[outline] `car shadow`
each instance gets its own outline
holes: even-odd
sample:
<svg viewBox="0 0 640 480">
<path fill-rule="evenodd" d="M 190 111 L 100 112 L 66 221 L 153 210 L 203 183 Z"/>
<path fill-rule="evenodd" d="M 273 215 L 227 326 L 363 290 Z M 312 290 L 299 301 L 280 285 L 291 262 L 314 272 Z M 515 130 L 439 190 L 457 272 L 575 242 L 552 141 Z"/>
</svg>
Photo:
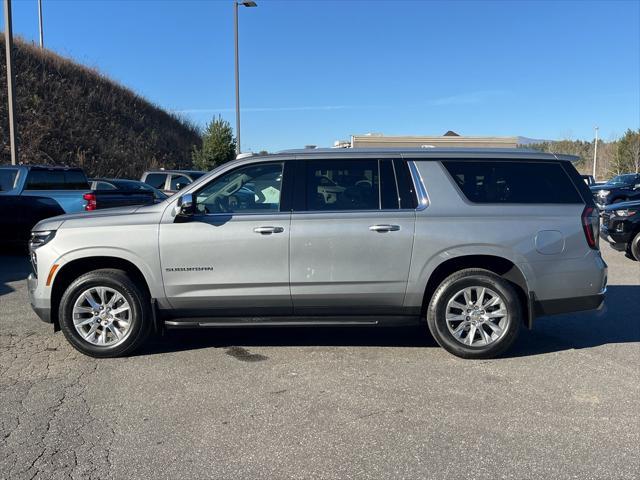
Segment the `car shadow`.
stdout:
<svg viewBox="0 0 640 480">
<path fill-rule="evenodd" d="M 237 358 L 251 360 L 252 356 L 243 355 L 241 347 L 312 347 L 439 347 L 425 326 L 419 327 L 321 327 L 241 328 L 226 328 L 183 330 L 169 330 L 162 336 L 156 336 L 142 347 L 135 355 L 149 355 L 207 348 L 226 348 L 229 354 L 235 356 L 234 352 L 241 352 Z M 520 338 L 512 348 L 504 354 L 503 358 L 530 356 L 566 350 L 589 348 L 607 344 L 640 342 L 640 317 L 637 313 L 640 309 L 640 285 L 609 286 L 605 309 L 597 311 L 538 318 L 532 331 L 522 330 Z"/>
<path fill-rule="evenodd" d="M 0 256 L 0 296 L 10 293 L 15 290 L 8 283 L 27 279 L 28 274 L 32 271 L 28 256 L 19 249 L 8 249 L 2 246 L 2 253 Z"/>
<path fill-rule="evenodd" d="M 582 349 L 595 347 L 607 344 L 614 344 L 640 342 L 640 285 L 610 285 L 607 290 L 604 309 L 597 311 L 592 311 L 538 318 L 535 322 L 534 329 L 521 336 L 514 346 L 506 355 L 510 357 L 527 356 L 572 349 Z"/>
</svg>

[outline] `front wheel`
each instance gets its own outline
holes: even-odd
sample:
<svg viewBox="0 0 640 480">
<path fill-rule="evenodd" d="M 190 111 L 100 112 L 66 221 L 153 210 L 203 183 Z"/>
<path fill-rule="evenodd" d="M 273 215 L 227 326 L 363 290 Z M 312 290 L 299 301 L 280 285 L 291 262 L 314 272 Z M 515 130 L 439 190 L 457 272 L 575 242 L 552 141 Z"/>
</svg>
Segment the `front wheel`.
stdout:
<svg viewBox="0 0 640 480">
<path fill-rule="evenodd" d="M 151 323 L 148 295 L 135 284 L 124 271 L 112 269 L 101 269 L 84 274 L 71 283 L 62 296 L 59 309 L 60 326 L 65 336 L 74 348 L 87 355 L 94 357 L 116 357 L 126 355 L 136 349 L 149 336 Z"/>
<path fill-rule="evenodd" d="M 522 305 L 514 287 L 507 281 L 490 271 L 482 269 L 471 268 L 459 271 L 446 278 L 436 290 L 430 302 L 427 313 L 427 322 L 430 331 L 437 343 L 449 352 L 459 357 L 473 359 L 492 358 L 502 353 L 510 347 L 518 336 L 522 321 Z"/>
</svg>

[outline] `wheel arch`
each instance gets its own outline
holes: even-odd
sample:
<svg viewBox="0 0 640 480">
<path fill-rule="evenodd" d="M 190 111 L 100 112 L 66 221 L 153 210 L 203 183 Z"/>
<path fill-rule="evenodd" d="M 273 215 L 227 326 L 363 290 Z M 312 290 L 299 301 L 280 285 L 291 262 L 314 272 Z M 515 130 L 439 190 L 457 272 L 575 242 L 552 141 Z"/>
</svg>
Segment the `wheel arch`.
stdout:
<svg viewBox="0 0 640 480">
<path fill-rule="evenodd" d="M 488 270 L 508 281 L 516 290 L 522 306 L 523 321 L 527 328 L 532 328 L 533 316 L 527 280 L 521 269 L 512 261 L 502 256 L 486 254 L 470 254 L 457 256 L 445 260 L 436 266 L 429 277 L 424 291 L 422 307 L 422 316 L 424 316 L 435 291 L 445 278 L 457 271 L 468 268 L 480 268 Z"/>
<path fill-rule="evenodd" d="M 138 266 L 129 260 L 119 257 L 104 255 L 106 256 L 83 257 L 72 260 L 65 264 L 57 271 L 52 284 L 51 299 L 51 318 L 56 330 L 60 329 L 58 313 L 61 298 L 68 286 L 77 278 L 82 275 L 91 271 L 103 269 L 117 269 L 126 272 L 135 283 L 144 289 L 147 294 L 152 297 L 148 280 Z"/>
</svg>

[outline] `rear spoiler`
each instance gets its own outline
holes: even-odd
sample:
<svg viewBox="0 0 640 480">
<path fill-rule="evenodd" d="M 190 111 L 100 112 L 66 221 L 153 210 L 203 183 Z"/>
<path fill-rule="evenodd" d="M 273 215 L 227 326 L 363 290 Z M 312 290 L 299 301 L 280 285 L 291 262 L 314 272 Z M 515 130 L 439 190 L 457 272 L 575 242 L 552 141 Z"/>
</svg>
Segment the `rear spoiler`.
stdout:
<svg viewBox="0 0 640 480">
<path fill-rule="evenodd" d="M 574 164 L 582 159 L 579 156 L 566 154 L 559 154 L 553 153 L 554 157 L 558 160 L 572 162 L 570 163 Z"/>
</svg>

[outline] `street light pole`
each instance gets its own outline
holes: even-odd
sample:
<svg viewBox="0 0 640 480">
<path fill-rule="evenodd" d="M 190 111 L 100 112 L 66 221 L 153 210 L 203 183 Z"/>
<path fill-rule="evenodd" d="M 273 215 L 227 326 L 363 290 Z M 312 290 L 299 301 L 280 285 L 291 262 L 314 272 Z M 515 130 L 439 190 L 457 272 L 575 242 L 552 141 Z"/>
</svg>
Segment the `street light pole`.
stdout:
<svg viewBox="0 0 640 480">
<path fill-rule="evenodd" d="M 9 134 L 11 158 L 11 164 L 16 166 L 16 129 L 14 111 L 14 94 L 13 90 L 14 78 L 14 74 L 12 66 L 12 30 L 11 7 L 11 0 L 4 0 L 5 34 L 6 62 L 8 97 Z"/>
<path fill-rule="evenodd" d="M 598 139 L 598 135 L 599 127 L 595 126 L 595 140 L 594 153 L 593 166 L 593 170 L 592 174 L 595 180 L 596 178 L 596 169 L 597 159 Z"/>
<path fill-rule="evenodd" d="M 39 29 L 39 38 L 40 48 L 42 49 L 44 48 L 43 33 L 43 28 L 42 7 L 42 0 L 38 0 L 38 7 Z"/>
<path fill-rule="evenodd" d="M 239 53 L 238 30 L 238 8 L 241 4 L 246 7 L 256 7 L 257 5 L 254 1 L 248 0 L 240 1 L 234 0 L 234 23 L 235 45 L 235 90 L 236 112 L 236 132 L 237 154 L 241 154 L 240 117 L 240 108 L 239 85 Z"/>
<path fill-rule="evenodd" d="M 237 153 L 241 154 L 240 131 L 240 110 L 239 87 L 239 54 L 238 31 L 238 3 L 234 0 L 234 17 L 235 49 L 235 89 L 236 111 L 236 133 Z"/>
</svg>

